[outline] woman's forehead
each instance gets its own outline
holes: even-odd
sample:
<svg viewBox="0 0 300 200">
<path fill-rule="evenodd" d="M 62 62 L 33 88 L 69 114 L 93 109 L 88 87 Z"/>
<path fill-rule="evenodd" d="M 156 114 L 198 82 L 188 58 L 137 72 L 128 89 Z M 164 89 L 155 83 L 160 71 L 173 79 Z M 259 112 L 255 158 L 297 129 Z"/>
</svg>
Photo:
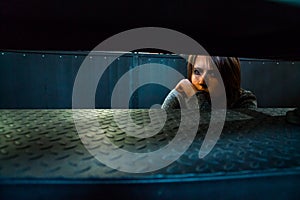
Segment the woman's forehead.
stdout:
<svg viewBox="0 0 300 200">
<path fill-rule="evenodd" d="M 195 61 L 194 68 L 199 68 L 203 69 L 212 70 L 213 68 L 212 60 L 211 57 L 207 56 L 197 56 L 196 60 Z"/>
</svg>

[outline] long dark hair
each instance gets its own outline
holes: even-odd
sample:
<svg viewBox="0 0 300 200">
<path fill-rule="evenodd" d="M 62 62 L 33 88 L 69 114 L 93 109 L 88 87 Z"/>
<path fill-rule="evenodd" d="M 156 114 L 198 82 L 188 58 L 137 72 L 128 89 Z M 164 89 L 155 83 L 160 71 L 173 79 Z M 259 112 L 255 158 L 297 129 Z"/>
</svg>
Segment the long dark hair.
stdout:
<svg viewBox="0 0 300 200">
<path fill-rule="evenodd" d="M 227 101 L 227 105 L 230 107 L 240 96 L 241 75 L 240 68 L 240 62 L 238 58 L 236 57 L 224 57 L 212 56 L 210 60 L 212 60 L 218 69 L 223 80 L 225 88 Z M 191 82 L 191 79 L 197 55 L 190 55 L 188 59 L 187 70 L 187 77 Z"/>
</svg>

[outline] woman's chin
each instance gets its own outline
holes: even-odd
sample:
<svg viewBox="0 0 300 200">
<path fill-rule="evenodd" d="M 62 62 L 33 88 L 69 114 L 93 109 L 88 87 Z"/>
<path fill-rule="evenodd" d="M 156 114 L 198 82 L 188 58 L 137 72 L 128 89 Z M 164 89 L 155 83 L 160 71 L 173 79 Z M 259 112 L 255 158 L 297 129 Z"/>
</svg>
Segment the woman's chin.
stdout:
<svg viewBox="0 0 300 200">
<path fill-rule="evenodd" d="M 209 92 L 208 89 L 204 88 L 198 88 L 196 89 L 200 92 L 204 92 L 208 93 Z"/>
</svg>

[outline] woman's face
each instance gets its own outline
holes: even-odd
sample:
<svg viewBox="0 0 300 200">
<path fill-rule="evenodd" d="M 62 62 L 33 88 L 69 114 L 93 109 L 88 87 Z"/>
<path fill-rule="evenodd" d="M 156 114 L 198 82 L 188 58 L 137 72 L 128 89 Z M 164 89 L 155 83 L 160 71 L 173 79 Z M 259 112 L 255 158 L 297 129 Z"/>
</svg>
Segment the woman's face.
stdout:
<svg viewBox="0 0 300 200">
<path fill-rule="evenodd" d="M 220 86 L 218 83 L 217 75 L 214 69 L 210 60 L 209 61 L 210 57 L 204 56 L 197 56 L 192 73 L 191 80 L 193 85 L 198 91 L 202 91 L 209 92 L 208 89 L 208 85 L 210 89 L 210 90 L 215 92 L 213 93 L 215 94 L 220 94 L 219 90 L 221 90 Z"/>
</svg>

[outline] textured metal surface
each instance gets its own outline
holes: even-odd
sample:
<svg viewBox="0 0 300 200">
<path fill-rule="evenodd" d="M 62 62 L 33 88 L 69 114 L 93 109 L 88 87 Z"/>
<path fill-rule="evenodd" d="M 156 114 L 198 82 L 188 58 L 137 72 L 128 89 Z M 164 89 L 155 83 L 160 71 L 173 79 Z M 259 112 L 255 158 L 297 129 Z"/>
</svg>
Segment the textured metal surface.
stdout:
<svg viewBox="0 0 300 200">
<path fill-rule="evenodd" d="M 176 162 L 158 171 L 145 174 L 131 174 L 120 172 L 105 166 L 91 155 L 83 145 L 75 129 L 71 110 L 0 110 L 0 181 L 9 180 L 42 179 L 66 179 L 70 180 L 83 179 L 112 180 L 116 181 L 134 179 L 144 180 L 150 178 L 156 180 L 162 180 L 166 178 L 186 178 L 190 177 L 207 178 L 224 178 L 232 176 L 259 175 L 282 173 L 300 173 L 300 126 L 289 124 L 285 122 L 285 112 L 291 109 L 258 109 L 256 110 L 240 110 L 228 111 L 225 125 L 221 136 L 213 150 L 203 159 L 198 159 L 198 153 L 208 125 L 209 115 L 203 113 L 197 136 L 192 145 Z M 113 114 L 116 110 L 92 110 L 98 113 L 99 123 L 105 134 L 112 142 L 121 148 L 135 152 L 143 152 L 152 151 L 165 145 L 173 138 L 179 123 L 179 117 L 178 112 L 168 113 L 168 121 L 162 131 L 150 138 L 142 139 L 128 136 L 118 128 L 113 120 Z M 149 123 L 148 110 L 129 110 L 134 121 L 140 125 Z M 92 143 L 86 144 L 87 148 L 97 148 L 97 145 L 110 145 L 90 131 L 85 136 L 91 138 Z M 83 115 L 91 110 L 78 110 Z M 118 110 L 117 112 L 127 112 L 128 110 Z"/>
</svg>

